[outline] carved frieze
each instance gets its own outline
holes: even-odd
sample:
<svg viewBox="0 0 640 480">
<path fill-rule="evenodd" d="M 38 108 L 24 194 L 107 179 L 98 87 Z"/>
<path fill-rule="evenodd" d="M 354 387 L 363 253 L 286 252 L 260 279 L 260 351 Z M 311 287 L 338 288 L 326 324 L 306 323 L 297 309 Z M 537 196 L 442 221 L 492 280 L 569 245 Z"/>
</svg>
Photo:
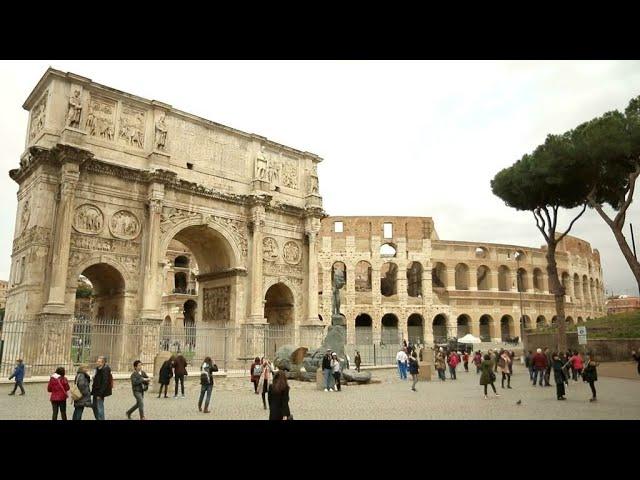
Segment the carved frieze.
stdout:
<svg viewBox="0 0 640 480">
<path fill-rule="evenodd" d="M 299 263 L 301 259 L 301 248 L 295 241 L 289 241 L 284 244 L 283 250 L 283 257 L 286 262 L 290 264 L 294 265 Z"/>
<path fill-rule="evenodd" d="M 265 275 L 280 276 L 290 276 L 303 277 L 303 270 L 301 266 L 295 265 L 283 264 L 279 264 L 263 260 L 263 271 Z"/>
<path fill-rule="evenodd" d="M 224 287 L 206 288 L 203 289 L 203 321 L 228 321 L 230 317 L 230 286 L 222 286 Z"/>
<path fill-rule="evenodd" d="M 281 182 L 283 186 L 293 189 L 298 189 L 298 162 L 294 160 L 288 159 L 282 164 Z"/>
<path fill-rule="evenodd" d="M 130 240 L 107 239 L 97 237 L 72 234 L 70 242 L 72 249 L 88 250 L 93 251 L 116 253 L 128 255 L 139 255 L 139 244 L 135 243 Z"/>
<path fill-rule="evenodd" d="M 92 97 L 89 103 L 87 118 L 85 124 L 85 129 L 89 135 L 101 138 L 107 140 L 113 140 L 115 132 L 115 118 L 116 104 L 114 101 L 100 97 Z"/>
<path fill-rule="evenodd" d="M 48 89 L 43 95 L 39 101 L 32 110 L 31 117 L 30 135 L 29 136 L 32 141 L 38 133 L 44 128 L 46 117 L 46 107 L 48 95 Z"/>
<path fill-rule="evenodd" d="M 109 223 L 109 227 L 112 234 L 115 237 L 128 240 L 134 239 L 140 234 L 140 223 L 136 216 L 132 212 L 125 210 L 121 210 L 113 214 Z"/>
<path fill-rule="evenodd" d="M 144 148 L 145 114 L 145 112 L 139 109 L 123 104 L 120 120 L 118 137 L 121 143 L 140 148 Z"/>
<path fill-rule="evenodd" d="M 19 251 L 29 244 L 33 244 L 48 245 L 50 240 L 50 229 L 39 226 L 34 226 L 23 232 L 23 234 L 19 238 L 14 241 L 13 248 L 13 252 Z"/>
<path fill-rule="evenodd" d="M 270 237 L 264 237 L 263 240 L 263 259 L 267 261 L 275 261 L 279 256 L 279 251 L 277 242 L 274 238 Z"/>
<path fill-rule="evenodd" d="M 104 224 L 104 216 L 101 210 L 94 205 L 89 204 L 85 204 L 76 208 L 73 223 L 73 228 L 80 233 L 91 234 L 98 234 L 102 231 Z"/>
</svg>

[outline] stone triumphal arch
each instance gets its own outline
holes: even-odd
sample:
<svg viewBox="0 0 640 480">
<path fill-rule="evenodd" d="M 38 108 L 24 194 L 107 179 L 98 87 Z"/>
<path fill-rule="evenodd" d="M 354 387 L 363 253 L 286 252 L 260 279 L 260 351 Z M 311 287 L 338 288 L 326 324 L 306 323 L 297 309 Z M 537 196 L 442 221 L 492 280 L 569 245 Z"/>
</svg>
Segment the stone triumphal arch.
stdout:
<svg viewBox="0 0 640 480">
<path fill-rule="evenodd" d="M 317 165 L 321 157 L 179 111 L 164 103 L 121 92 L 76 75 L 48 69 L 23 105 L 30 113 L 27 137 L 19 168 L 10 171 L 10 177 L 18 183 L 18 210 L 13 245 L 10 289 L 7 299 L 6 318 L 23 321 L 29 326 L 4 337 L 14 355 L 24 351 L 33 337 L 25 329 L 46 327 L 46 336 L 38 336 L 43 358 L 52 345 L 66 344 L 74 308 L 79 275 L 94 286 L 91 317 L 109 320 L 120 325 L 144 325 L 149 329 L 142 343 L 122 342 L 121 360 L 157 350 L 159 332 L 173 323 L 171 312 L 164 311 L 167 269 L 171 269 L 176 284 L 168 294 L 187 295 L 181 315 L 193 315 L 195 324 L 227 327 L 240 336 L 248 329 L 254 333 L 286 318 L 297 341 L 302 332 L 321 332 L 323 327 L 318 315 L 316 239 L 324 213 L 318 187 Z M 188 286 L 188 258 L 197 266 L 197 290 Z M 230 342 L 232 360 L 243 357 L 243 341 Z M 176 244 L 186 247 L 187 254 L 170 259 Z M 69 356 L 65 348 L 58 347 L 60 360 Z"/>
</svg>

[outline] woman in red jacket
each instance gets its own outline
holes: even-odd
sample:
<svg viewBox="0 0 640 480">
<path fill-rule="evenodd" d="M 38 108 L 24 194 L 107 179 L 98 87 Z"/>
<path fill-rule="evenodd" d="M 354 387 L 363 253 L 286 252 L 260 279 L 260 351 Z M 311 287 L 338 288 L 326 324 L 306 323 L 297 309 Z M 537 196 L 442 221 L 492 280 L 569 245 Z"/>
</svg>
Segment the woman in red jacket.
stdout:
<svg viewBox="0 0 640 480">
<path fill-rule="evenodd" d="M 69 384 L 65 376 L 65 369 L 62 367 L 58 367 L 53 375 L 51 375 L 50 380 L 48 384 L 47 391 L 51 393 L 50 399 L 53 410 L 52 420 L 57 420 L 58 414 L 58 410 L 60 410 L 62 420 L 67 420 L 66 411 L 66 401 L 68 397 L 67 393 L 70 388 Z"/>
</svg>

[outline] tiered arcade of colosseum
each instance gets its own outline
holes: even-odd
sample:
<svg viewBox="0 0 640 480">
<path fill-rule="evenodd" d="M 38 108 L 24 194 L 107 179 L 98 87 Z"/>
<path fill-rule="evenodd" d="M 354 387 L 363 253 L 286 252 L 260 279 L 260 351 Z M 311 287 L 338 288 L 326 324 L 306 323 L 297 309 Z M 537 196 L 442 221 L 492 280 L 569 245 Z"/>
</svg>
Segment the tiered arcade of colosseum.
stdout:
<svg viewBox="0 0 640 480">
<path fill-rule="evenodd" d="M 421 343 L 437 342 L 471 333 L 488 342 L 497 342 L 509 337 L 521 337 L 521 320 L 527 329 L 556 322 L 554 296 L 549 291 L 544 249 L 494 243 L 440 240 L 431 217 L 336 217 L 323 218 L 319 237 L 318 258 L 320 315 L 325 319 L 331 318 L 331 279 L 334 268 L 346 269 L 346 286 L 341 292 L 342 312 L 346 318 L 348 344 L 380 343 L 397 344 L 403 339 Z M 588 242 L 568 235 L 560 243 L 557 253 L 558 270 L 566 290 L 566 322 L 577 323 L 604 314 L 604 291 L 599 254 Z"/>
</svg>

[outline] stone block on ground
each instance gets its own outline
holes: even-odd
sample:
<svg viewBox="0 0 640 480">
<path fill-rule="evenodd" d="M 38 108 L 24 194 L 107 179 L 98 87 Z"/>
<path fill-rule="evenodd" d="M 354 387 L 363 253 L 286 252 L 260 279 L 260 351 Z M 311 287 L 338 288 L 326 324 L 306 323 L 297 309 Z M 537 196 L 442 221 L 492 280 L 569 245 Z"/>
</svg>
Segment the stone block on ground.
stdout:
<svg viewBox="0 0 640 480">
<path fill-rule="evenodd" d="M 370 371 L 363 371 L 359 372 L 356 370 L 346 369 L 342 371 L 342 376 L 347 382 L 366 383 L 370 383 L 372 375 Z"/>
</svg>

